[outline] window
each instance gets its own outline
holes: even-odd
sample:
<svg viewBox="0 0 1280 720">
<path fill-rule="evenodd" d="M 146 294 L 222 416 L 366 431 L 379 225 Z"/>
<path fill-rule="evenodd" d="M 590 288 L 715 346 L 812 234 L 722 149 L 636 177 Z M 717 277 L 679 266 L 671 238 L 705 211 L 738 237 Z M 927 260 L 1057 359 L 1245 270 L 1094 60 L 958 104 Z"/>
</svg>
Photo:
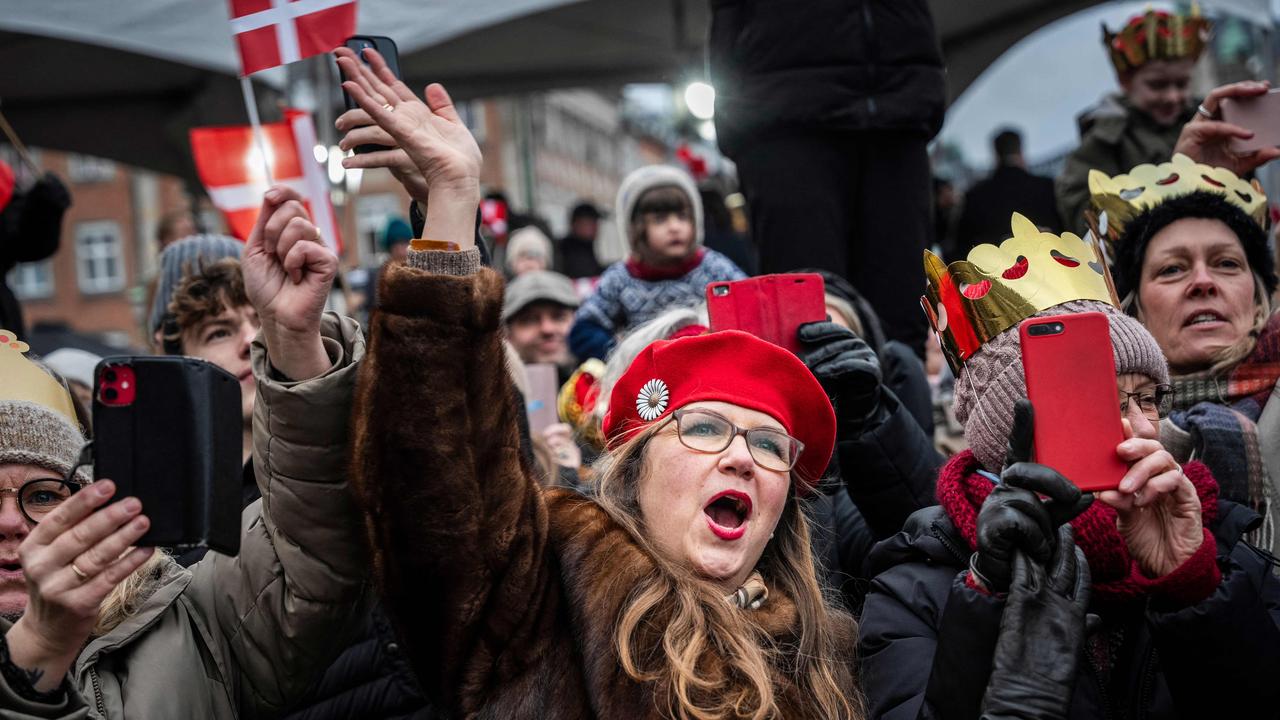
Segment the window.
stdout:
<svg viewBox="0 0 1280 720">
<path fill-rule="evenodd" d="M 88 183 L 112 180 L 115 176 L 115 163 L 109 160 L 86 155 L 72 154 L 68 156 L 68 175 L 71 181 L 79 183 Z"/>
<path fill-rule="evenodd" d="M 117 223 L 110 221 L 80 222 L 76 227 L 75 238 L 78 282 L 81 291 L 88 294 L 118 291 L 125 286 L 125 271 L 123 259 L 120 228 Z"/>
<path fill-rule="evenodd" d="M 9 274 L 8 283 L 17 297 L 22 300 L 39 299 L 51 297 L 54 293 L 54 283 L 52 263 L 51 259 L 38 262 L 18 264 Z"/>
</svg>

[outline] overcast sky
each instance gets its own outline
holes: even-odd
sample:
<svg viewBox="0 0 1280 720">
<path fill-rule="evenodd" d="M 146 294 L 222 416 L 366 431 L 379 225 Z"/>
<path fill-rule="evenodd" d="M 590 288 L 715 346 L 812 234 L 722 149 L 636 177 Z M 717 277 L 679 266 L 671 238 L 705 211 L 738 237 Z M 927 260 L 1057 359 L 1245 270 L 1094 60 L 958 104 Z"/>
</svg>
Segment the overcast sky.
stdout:
<svg viewBox="0 0 1280 720">
<path fill-rule="evenodd" d="M 1020 41 L 987 69 L 950 108 L 940 137 L 961 147 L 969 164 L 980 168 L 992 165 L 990 138 L 996 128 L 1010 125 L 1022 130 L 1026 157 L 1031 164 L 1072 148 L 1078 140 L 1077 115 L 1116 87 L 1115 74 L 1101 44 L 1101 22 L 1113 29 L 1148 6 L 1146 2 L 1121 2 L 1082 11 L 1043 28 Z M 1152 3 L 1158 9 L 1168 8 L 1168 4 Z"/>
</svg>

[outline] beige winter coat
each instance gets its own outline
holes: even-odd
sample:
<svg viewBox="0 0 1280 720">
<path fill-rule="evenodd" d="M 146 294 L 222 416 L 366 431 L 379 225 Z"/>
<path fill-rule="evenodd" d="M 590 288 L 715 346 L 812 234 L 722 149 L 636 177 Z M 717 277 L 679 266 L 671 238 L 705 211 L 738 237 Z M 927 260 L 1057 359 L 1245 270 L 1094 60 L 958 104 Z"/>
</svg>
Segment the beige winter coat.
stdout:
<svg viewBox="0 0 1280 720">
<path fill-rule="evenodd" d="M 363 549 L 360 522 L 346 485 L 347 427 L 357 364 L 364 353 L 364 342 L 356 322 L 326 315 L 323 332 L 333 368 L 323 376 L 297 384 L 274 379 L 261 340 L 254 341 L 252 362 L 259 392 L 254 412 L 254 463 L 262 498 L 244 510 L 240 556 L 231 558 L 212 552 L 188 570 L 171 561 L 163 568 L 160 585 L 134 616 L 85 647 L 71 673 L 71 692 L 61 706 L 41 705 L 22 700 L 0 678 L 0 719 L 81 718 L 144 720 L 193 720 L 274 717 L 295 703 L 342 648 L 366 599 L 367 554 Z"/>
</svg>

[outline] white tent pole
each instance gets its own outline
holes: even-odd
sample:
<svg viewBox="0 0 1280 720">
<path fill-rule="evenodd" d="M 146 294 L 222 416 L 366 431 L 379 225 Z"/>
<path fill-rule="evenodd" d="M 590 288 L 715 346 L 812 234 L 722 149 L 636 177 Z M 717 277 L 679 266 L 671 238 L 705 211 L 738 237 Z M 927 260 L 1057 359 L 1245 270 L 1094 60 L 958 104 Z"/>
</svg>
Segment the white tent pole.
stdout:
<svg viewBox="0 0 1280 720">
<path fill-rule="evenodd" d="M 261 157 L 268 185 L 274 185 L 264 134 L 262 130 L 259 116 L 251 81 L 248 76 L 240 76 L 240 82 L 246 108 L 249 117 L 253 132 Z"/>
</svg>

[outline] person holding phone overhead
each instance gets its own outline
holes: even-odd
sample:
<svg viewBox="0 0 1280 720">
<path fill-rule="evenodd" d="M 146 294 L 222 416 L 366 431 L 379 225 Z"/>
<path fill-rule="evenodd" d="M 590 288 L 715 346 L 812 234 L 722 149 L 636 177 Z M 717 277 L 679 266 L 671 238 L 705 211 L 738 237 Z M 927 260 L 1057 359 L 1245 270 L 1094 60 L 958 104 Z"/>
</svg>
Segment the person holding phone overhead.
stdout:
<svg viewBox="0 0 1280 720">
<path fill-rule="evenodd" d="M 372 69 L 340 55 L 348 92 L 415 162 L 431 184 L 426 247 L 411 250 L 408 266 L 391 268 L 382 283 L 383 311 L 375 318 L 353 419 L 357 495 L 366 511 L 376 584 L 420 680 L 435 705 L 452 717 L 575 718 L 741 717 L 839 720 L 863 717 L 852 673 L 852 618 L 826 601 L 815 573 L 802 500 L 828 463 L 835 437 L 835 416 L 820 384 L 795 355 L 744 333 L 727 332 L 652 343 L 614 385 L 603 432 L 608 448 L 595 497 L 538 485 L 521 453 L 512 383 L 503 361 L 501 330 L 502 278 L 481 265 L 473 241 L 481 156 L 442 86 L 428 85 L 425 105 L 369 52 Z"/>
<path fill-rule="evenodd" d="M 1180 461 L 1195 456 L 1212 468 L 1226 498 L 1252 507 L 1265 518 L 1249 540 L 1274 554 L 1280 551 L 1280 434 L 1280 315 L 1275 312 L 1276 271 L 1267 229 L 1267 199 L 1256 181 L 1247 182 L 1227 168 L 1210 166 L 1177 154 L 1170 162 L 1137 167 L 1115 178 L 1096 172 L 1090 178 L 1093 206 L 1107 217 L 1107 238 L 1112 244 L 1116 285 L 1125 311 L 1148 327 L 1171 364 L 1174 411 L 1161 427 L 1161 438 Z"/>
<path fill-rule="evenodd" d="M 1013 236 L 999 247 L 980 245 L 964 260 L 947 266 L 927 255 L 927 311 L 957 373 L 957 411 L 971 448 L 951 459 L 938 475 L 938 505 L 913 514 L 902 532 L 876 546 L 868 562 L 875 577 L 863 611 L 859 647 L 871 718 L 967 717 L 1106 718 L 1242 717 L 1280 703 L 1275 674 L 1280 668 L 1280 587 L 1268 561 L 1240 538 L 1259 518 L 1247 508 L 1220 498 L 1212 473 L 1200 462 L 1179 466 L 1159 442 L 1158 422 L 1169 406 L 1168 369 L 1156 341 L 1142 325 L 1113 306 L 1104 270 L 1092 247 L 1073 235 L 1040 233 L 1023 217 L 1014 215 Z M 1073 481 L 1092 485 L 1093 478 L 1070 478 L 1034 461 L 1033 435 L 1036 423 L 1064 424 L 1081 439 L 1080 453 L 1106 452 L 1083 444 L 1094 429 L 1072 425 L 1074 418 L 1036 415 L 1027 399 L 1019 325 L 1030 318 L 1100 311 L 1108 323 L 1118 389 L 1117 406 L 1128 437 L 1113 450 L 1129 467 L 1115 488 L 1084 495 Z M 1072 378 L 1062 377 L 1062 393 L 1073 393 Z"/>
<path fill-rule="evenodd" d="M 13 335 L 0 332 L 0 603 L 0 716 L 51 718 L 246 718 L 279 716 L 299 700 L 340 649 L 366 599 L 367 558 L 359 545 L 359 518 L 345 486 L 347 418 L 364 341 L 355 322 L 321 314 L 338 261 L 323 245 L 296 192 L 280 186 L 269 191 L 244 253 L 244 286 L 263 326 L 251 352 L 258 393 L 254 422 L 255 459 L 262 498 L 244 510 L 240 554 L 234 558 L 211 552 L 188 570 L 152 548 L 130 548 L 149 528 L 148 511 L 134 498 L 114 499 L 115 485 L 107 479 L 91 483 L 78 461 L 85 438 L 64 384 L 24 356 Z"/>
</svg>

